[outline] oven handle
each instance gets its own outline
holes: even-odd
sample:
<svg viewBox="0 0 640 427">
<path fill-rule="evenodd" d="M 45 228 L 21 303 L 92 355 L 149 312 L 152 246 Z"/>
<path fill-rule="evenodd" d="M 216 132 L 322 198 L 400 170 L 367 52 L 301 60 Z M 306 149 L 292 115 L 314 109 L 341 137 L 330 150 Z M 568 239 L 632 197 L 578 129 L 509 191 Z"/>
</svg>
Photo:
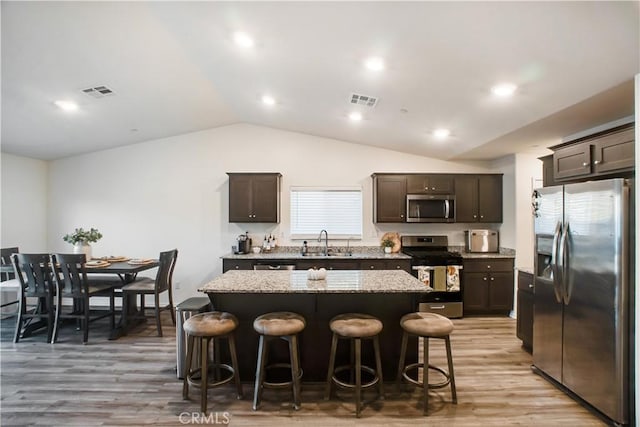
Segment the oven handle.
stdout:
<svg viewBox="0 0 640 427">
<path fill-rule="evenodd" d="M 445 200 L 445 216 L 444 214 L 445 219 L 449 219 L 449 218 L 450 207 L 449 200 Z"/>
</svg>

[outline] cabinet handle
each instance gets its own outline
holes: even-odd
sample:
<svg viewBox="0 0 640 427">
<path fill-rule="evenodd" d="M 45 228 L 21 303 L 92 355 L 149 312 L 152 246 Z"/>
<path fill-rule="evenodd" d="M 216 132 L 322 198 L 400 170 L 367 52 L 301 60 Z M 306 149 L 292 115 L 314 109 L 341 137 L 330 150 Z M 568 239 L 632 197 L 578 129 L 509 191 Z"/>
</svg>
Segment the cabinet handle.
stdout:
<svg viewBox="0 0 640 427">
<path fill-rule="evenodd" d="M 489 280 L 494 281 L 495 280 L 494 277 L 490 277 L 492 278 Z"/>
<path fill-rule="evenodd" d="M 477 217 L 477 215 L 474 214 L 473 217 L 475 220 Z"/>
<path fill-rule="evenodd" d="M 432 187 L 431 190 L 435 191 L 436 188 L 434 187 Z"/>
<path fill-rule="evenodd" d="M 600 161 L 599 160 L 595 160 L 593 163 L 595 164 L 593 165 L 596 165 L 600 163 Z"/>
<path fill-rule="evenodd" d="M 396 269 L 400 269 L 402 267 L 398 265 L 397 264 Z"/>
<path fill-rule="evenodd" d="M 484 279 L 482 280 L 487 281 L 487 277 L 486 276 L 482 278 Z"/>
<path fill-rule="evenodd" d="M 237 266 L 236 264 L 235 269 L 238 270 L 239 268 L 238 264 Z"/>
<path fill-rule="evenodd" d="M 485 217 L 482 215 L 480 215 L 480 218 L 482 219 Z"/>
<path fill-rule="evenodd" d="M 582 163 L 583 167 L 586 167 L 590 164 L 588 162 L 584 162 Z"/>
<path fill-rule="evenodd" d="M 400 218 L 404 218 L 404 215 L 402 214 L 401 213 Z"/>
<path fill-rule="evenodd" d="M 371 264 L 370 269 L 374 269 L 374 266 L 372 265 Z"/>
<path fill-rule="evenodd" d="M 535 286 L 533 284 L 529 284 L 528 286 L 529 288 L 533 288 Z"/>
<path fill-rule="evenodd" d="M 491 265 L 487 265 L 487 268 L 490 269 L 491 267 Z"/>
</svg>

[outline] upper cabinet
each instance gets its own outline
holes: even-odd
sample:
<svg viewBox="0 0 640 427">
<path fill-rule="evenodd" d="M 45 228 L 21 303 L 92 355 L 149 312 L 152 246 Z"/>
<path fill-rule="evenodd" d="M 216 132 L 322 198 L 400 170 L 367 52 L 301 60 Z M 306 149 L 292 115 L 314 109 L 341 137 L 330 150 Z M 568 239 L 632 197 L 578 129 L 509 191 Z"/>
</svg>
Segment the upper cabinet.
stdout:
<svg viewBox="0 0 640 427">
<path fill-rule="evenodd" d="M 280 219 L 280 179 L 282 175 L 279 173 L 227 173 L 229 177 L 229 222 L 245 222 L 277 223 Z"/>
<path fill-rule="evenodd" d="M 406 207 L 407 179 L 406 175 L 388 174 L 373 174 L 373 192 L 374 200 L 373 204 L 374 210 L 373 214 L 374 222 L 405 222 L 406 218 Z"/>
<path fill-rule="evenodd" d="M 374 213 L 374 222 L 406 223 L 407 194 L 438 194 L 455 195 L 456 222 L 474 222 L 497 223 L 502 222 L 502 174 L 451 174 L 447 175 L 439 174 L 390 174 L 379 173 L 371 175 L 373 179 Z"/>
<path fill-rule="evenodd" d="M 441 175 L 432 174 L 428 175 L 407 175 L 407 194 L 453 194 L 454 190 L 454 181 L 452 175 Z"/>
<path fill-rule="evenodd" d="M 608 175 L 632 171 L 634 167 L 634 147 L 635 143 L 634 134 L 634 124 L 629 124 L 618 128 L 553 147 L 553 176 L 550 181 L 558 182 L 570 180 L 579 180 L 597 178 Z"/>
<path fill-rule="evenodd" d="M 456 222 L 469 222 L 502 223 L 502 192 L 503 188 L 502 179 L 502 174 L 487 174 L 485 175 L 455 175 L 455 182 L 456 208 Z"/>
</svg>

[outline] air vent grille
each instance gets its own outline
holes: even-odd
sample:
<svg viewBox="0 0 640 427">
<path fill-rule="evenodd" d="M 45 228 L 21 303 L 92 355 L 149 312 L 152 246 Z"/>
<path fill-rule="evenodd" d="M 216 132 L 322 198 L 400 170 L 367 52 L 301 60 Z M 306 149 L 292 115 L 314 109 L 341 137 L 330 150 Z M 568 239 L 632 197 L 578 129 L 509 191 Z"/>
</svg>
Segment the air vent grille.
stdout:
<svg viewBox="0 0 640 427">
<path fill-rule="evenodd" d="M 111 96 L 115 94 L 113 90 L 106 86 L 102 85 L 100 86 L 91 87 L 83 89 L 82 88 L 82 92 L 92 97 L 97 98 L 102 98 L 107 96 Z"/>
<path fill-rule="evenodd" d="M 362 94 L 352 93 L 350 97 L 350 103 L 353 104 L 365 106 L 371 108 L 377 106 L 378 98 Z"/>
</svg>

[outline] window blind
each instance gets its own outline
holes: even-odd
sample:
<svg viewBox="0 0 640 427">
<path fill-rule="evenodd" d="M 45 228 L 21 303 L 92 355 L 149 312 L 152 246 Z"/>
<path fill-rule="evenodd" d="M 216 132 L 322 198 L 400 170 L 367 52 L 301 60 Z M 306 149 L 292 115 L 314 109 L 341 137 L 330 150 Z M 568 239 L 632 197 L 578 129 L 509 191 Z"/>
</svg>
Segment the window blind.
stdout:
<svg viewBox="0 0 640 427">
<path fill-rule="evenodd" d="M 291 238 L 316 238 L 322 229 L 326 230 L 331 238 L 362 238 L 362 192 L 360 188 L 338 188 L 292 187 L 290 193 L 291 217 Z"/>
</svg>

